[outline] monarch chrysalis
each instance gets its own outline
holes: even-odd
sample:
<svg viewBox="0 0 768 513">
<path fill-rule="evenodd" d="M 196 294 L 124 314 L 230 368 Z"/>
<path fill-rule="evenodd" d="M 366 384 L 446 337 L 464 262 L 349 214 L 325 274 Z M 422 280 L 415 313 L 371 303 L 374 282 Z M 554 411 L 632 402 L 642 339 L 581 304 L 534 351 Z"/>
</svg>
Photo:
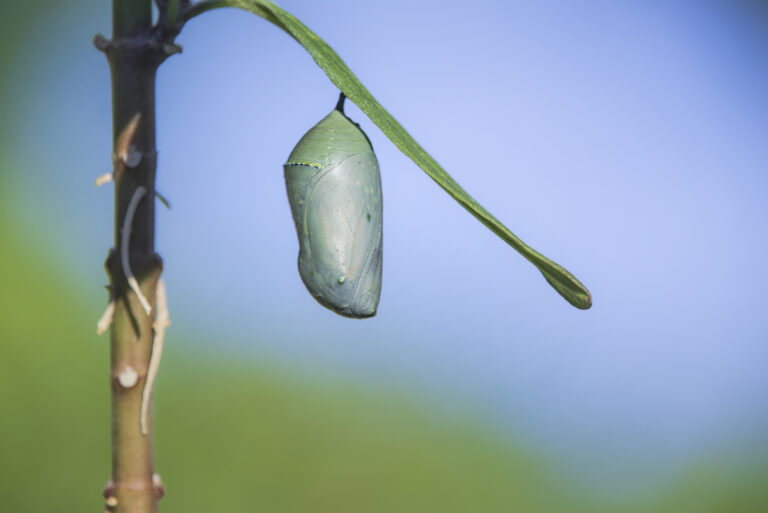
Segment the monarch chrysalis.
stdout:
<svg viewBox="0 0 768 513">
<path fill-rule="evenodd" d="M 343 113 L 344 96 L 342 92 L 336 108 L 303 136 L 291 153 L 284 168 L 287 191 L 300 245 L 298 263 L 300 275 L 309 292 L 323 305 L 343 316 L 361 318 L 374 316 L 380 296 L 382 269 L 382 199 L 379 166 L 370 142 L 364 132 Z"/>
</svg>

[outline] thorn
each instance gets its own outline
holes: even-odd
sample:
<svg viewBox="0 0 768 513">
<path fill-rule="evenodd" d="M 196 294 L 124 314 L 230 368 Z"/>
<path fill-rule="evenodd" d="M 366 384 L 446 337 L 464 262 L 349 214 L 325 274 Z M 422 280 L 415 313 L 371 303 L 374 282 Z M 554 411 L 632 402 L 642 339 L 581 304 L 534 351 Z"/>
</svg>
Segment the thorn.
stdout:
<svg viewBox="0 0 768 513">
<path fill-rule="evenodd" d="M 179 45 L 175 43 L 167 43 L 163 44 L 163 50 L 168 56 L 179 53 L 180 54 L 183 50 L 182 46 Z"/>
<path fill-rule="evenodd" d="M 171 323 L 169 317 L 169 310 L 167 304 L 167 297 L 165 285 L 163 280 L 159 280 L 157 286 L 156 291 L 157 299 L 156 299 L 158 308 L 155 322 L 153 323 L 153 327 L 159 334 L 167 328 Z"/>
<path fill-rule="evenodd" d="M 149 315 L 151 311 L 151 306 L 146 298 L 141 291 L 138 282 L 135 277 L 131 275 L 127 279 L 128 283 L 132 290 L 136 293 L 141 304 L 147 315 Z"/>
<path fill-rule="evenodd" d="M 101 335 L 106 332 L 109 328 L 112 322 L 115 308 L 115 301 L 111 300 L 102 316 L 97 323 L 97 335 Z"/>
<path fill-rule="evenodd" d="M 160 475 L 154 472 L 152 479 L 153 486 L 158 500 L 162 498 L 165 494 L 165 489 L 161 479 Z"/>
<path fill-rule="evenodd" d="M 104 52 L 108 50 L 111 45 L 111 41 L 102 34 L 98 33 L 93 37 L 92 41 L 97 50 Z"/>
<path fill-rule="evenodd" d="M 104 490 L 103 488 L 102 493 L 105 499 L 110 496 L 114 493 L 115 489 L 114 481 L 110 478 L 105 485 Z"/>
<path fill-rule="evenodd" d="M 117 497 L 113 496 L 110 496 L 106 498 L 106 506 L 110 508 L 114 508 L 118 505 L 118 501 Z"/>
<path fill-rule="evenodd" d="M 112 172 L 108 172 L 103 174 L 98 177 L 97 178 L 95 182 L 96 187 L 98 187 L 102 185 L 107 183 L 112 182 L 114 177 Z"/>
<path fill-rule="evenodd" d="M 120 385 L 124 388 L 128 389 L 133 387 L 137 384 L 139 376 L 135 369 L 133 369 L 130 365 L 126 365 L 122 372 L 118 375 L 118 381 Z"/>
<path fill-rule="evenodd" d="M 141 160 L 142 154 L 134 149 L 131 144 L 133 140 L 141 118 L 141 113 L 137 112 L 120 132 L 115 144 L 113 160 L 120 159 L 129 167 L 135 167 Z"/>
<path fill-rule="evenodd" d="M 164 195 L 157 191 L 155 191 L 155 195 L 157 198 L 166 208 L 170 210 L 171 208 L 170 202 L 168 200 Z"/>
<path fill-rule="evenodd" d="M 162 354 L 165 332 L 170 323 L 165 285 L 163 280 L 159 280 L 156 289 L 156 316 L 153 326 L 155 333 L 153 341 L 152 350 L 142 397 L 141 408 L 140 423 L 142 435 L 146 436 L 149 431 L 149 408 Z"/>
<path fill-rule="evenodd" d="M 129 260 L 129 249 L 133 218 L 135 214 L 138 204 L 146 192 L 146 187 L 140 186 L 135 190 L 127 209 L 122 230 L 121 249 L 121 257 L 123 270 L 128 283 L 130 287 L 136 294 L 147 315 L 151 313 L 151 306 L 141 291 L 138 283 L 131 270 Z"/>
</svg>

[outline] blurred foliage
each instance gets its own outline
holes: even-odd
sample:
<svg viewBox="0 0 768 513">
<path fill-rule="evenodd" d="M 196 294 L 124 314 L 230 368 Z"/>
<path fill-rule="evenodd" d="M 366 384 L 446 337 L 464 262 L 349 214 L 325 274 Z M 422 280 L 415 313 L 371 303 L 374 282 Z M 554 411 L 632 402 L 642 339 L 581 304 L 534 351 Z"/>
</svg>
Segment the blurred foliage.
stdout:
<svg viewBox="0 0 768 513">
<path fill-rule="evenodd" d="M 179 332 L 171 334 L 157 394 L 157 462 L 169 492 L 162 504 L 163 511 L 399 512 L 560 511 L 562 486 L 549 479 L 530 458 L 518 454 L 481 430 L 454 420 L 442 425 L 413 404 L 335 384 L 308 382 L 247 363 L 212 361 L 210 357 L 184 355 Z M 0 294 L 2 357 L 0 361 L 0 401 L 2 405 L 0 485 L 0 511 L 99 511 L 99 493 L 109 474 L 109 421 L 108 340 L 95 336 L 94 327 L 98 313 L 78 304 L 77 283 L 54 271 L 44 255 L 35 252 L 24 238 L 9 227 L 13 215 L 0 209 L 0 240 L 5 241 L 0 266 Z"/>
<path fill-rule="evenodd" d="M 766 512 L 768 503 L 768 471 L 745 467 L 735 473 L 727 466 L 698 469 L 658 501 L 651 497 L 642 505 L 635 499 L 608 504 L 599 497 L 586 498 L 554 470 L 502 441 L 475 423 L 457 420 L 441 421 L 410 401 L 335 383 L 313 381 L 248 362 L 234 362 L 184 352 L 184 337 L 179 327 L 171 328 L 157 396 L 157 467 L 164 477 L 169 493 L 161 503 L 162 511 L 397 512 L 601 512 Z M 4 241 L 0 261 L 0 340 L 2 355 L 0 362 L 0 512 L 99 511 L 101 489 L 109 475 L 109 429 L 108 340 L 95 335 L 96 308 L 79 302 L 77 281 L 52 265 L 52 257 L 36 249 L 41 246 L 15 222 L 10 202 L 0 201 L 0 240 Z"/>
</svg>

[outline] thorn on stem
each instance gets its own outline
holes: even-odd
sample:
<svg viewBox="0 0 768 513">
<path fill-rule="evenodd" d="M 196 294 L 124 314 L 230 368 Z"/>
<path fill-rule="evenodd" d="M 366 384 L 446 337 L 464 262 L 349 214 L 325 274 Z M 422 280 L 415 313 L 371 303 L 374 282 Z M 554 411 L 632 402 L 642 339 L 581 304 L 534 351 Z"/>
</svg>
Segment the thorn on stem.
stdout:
<svg viewBox="0 0 768 513">
<path fill-rule="evenodd" d="M 97 323 L 97 335 L 101 335 L 106 332 L 109 328 L 112 322 L 115 308 L 115 301 L 111 299 L 108 305 L 102 316 Z"/>
<path fill-rule="evenodd" d="M 160 202 L 168 209 L 170 210 L 171 206 L 169 201 L 164 195 L 157 191 L 155 191 L 155 195 Z"/>
<path fill-rule="evenodd" d="M 100 187 L 102 185 L 107 183 L 112 182 L 114 177 L 112 172 L 108 172 L 103 174 L 98 177 L 97 178 L 95 182 L 96 187 Z"/>
<path fill-rule="evenodd" d="M 102 489 L 102 493 L 105 499 L 113 494 L 115 490 L 115 485 L 113 480 L 109 479 L 106 484 L 103 490 Z"/>
<path fill-rule="evenodd" d="M 146 193 L 146 187 L 140 186 L 135 190 L 127 209 L 122 230 L 121 249 L 121 256 L 123 271 L 130 287 L 136 294 L 141 304 L 147 315 L 151 313 L 151 306 L 141 291 L 139 285 L 130 268 L 129 255 L 130 238 L 133 219 L 139 202 Z"/>
<path fill-rule="evenodd" d="M 111 45 L 111 41 L 102 34 L 97 32 L 94 36 L 92 41 L 97 50 L 104 52 L 108 50 Z"/>
<path fill-rule="evenodd" d="M 164 43 L 163 46 L 163 50 L 168 56 L 179 53 L 178 54 L 182 53 L 183 49 L 182 46 L 179 45 L 175 43 Z"/>
<path fill-rule="evenodd" d="M 95 186 L 99 187 L 107 183 L 114 181 L 114 172 L 109 172 L 98 176 L 95 182 Z M 156 190 L 155 193 L 156 198 L 168 209 L 171 210 L 171 205 L 168 199 L 163 194 Z"/>
<path fill-rule="evenodd" d="M 119 135 L 116 141 L 114 151 L 113 160 L 122 160 L 127 167 L 136 167 L 142 159 L 142 153 L 135 150 L 131 143 L 136 133 L 141 117 L 141 113 L 137 112 L 122 130 Z"/>
<path fill-rule="evenodd" d="M 106 502 L 105 502 L 107 507 L 112 508 L 116 507 L 118 505 L 118 501 L 117 497 L 113 496 L 110 496 L 106 498 Z"/>
<path fill-rule="evenodd" d="M 163 280 L 159 280 L 156 289 L 156 318 L 153 324 L 153 328 L 155 332 L 153 341 L 152 350 L 142 397 L 140 421 L 141 431 L 142 435 L 146 436 L 149 432 L 149 408 L 162 354 L 165 332 L 170 323 L 165 285 Z"/>
<path fill-rule="evenodd" d="M 152 478 L 152 482 L 154 490 L 158 500 L 162 498 L 165 494 L 165 489 L 161 479 L 160 474 L 154 473 Z"/>
</svg>

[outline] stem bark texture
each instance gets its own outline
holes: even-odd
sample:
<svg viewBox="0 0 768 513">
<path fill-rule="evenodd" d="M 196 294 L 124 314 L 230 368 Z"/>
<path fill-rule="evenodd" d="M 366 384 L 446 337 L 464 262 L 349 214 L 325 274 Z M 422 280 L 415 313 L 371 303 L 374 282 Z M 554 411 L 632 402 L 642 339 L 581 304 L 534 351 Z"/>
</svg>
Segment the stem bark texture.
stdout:
<svg viewBox="0 0 768 513">
<path fill-rule="evenodd" d="M 155 308 L 147 315 L 135 292 L 129 286 L 120 256 L 125 241 L 121 240 L 129 204 L 136 190 L 142 186 L 146 192 L 129 221 L 130 235 L 127 248 L 131 269 L 149 305 L 154 306 L 157 283 L 162 271 L 162 261 L 155 251 L 155 180 L 157 157 L 155 134 L 155 81 L 157 69 L 169 54 L 168 50 L 178 30 L 172 33 L 153 26 L 151 0 L 113 0 L 113 36 L 111 40 L 97 35 L 95 45 L 106 53 L 111 73 L 113 112 L 113 176 L 115 187 L 115 246 L 110 252 L 105 265 L 110 278 L 110 296 L 115 303 L 111 335 L 110 385 L 112 394 L 112 477 L 104 491 L 107 510 L 117 513 L 155 513 L 164 489 L 154 472 L 152 422 L 150 413 L 146 435 L 142 434 L 140 422 L 142 397 L 152 351 Z"/>
</svg>

